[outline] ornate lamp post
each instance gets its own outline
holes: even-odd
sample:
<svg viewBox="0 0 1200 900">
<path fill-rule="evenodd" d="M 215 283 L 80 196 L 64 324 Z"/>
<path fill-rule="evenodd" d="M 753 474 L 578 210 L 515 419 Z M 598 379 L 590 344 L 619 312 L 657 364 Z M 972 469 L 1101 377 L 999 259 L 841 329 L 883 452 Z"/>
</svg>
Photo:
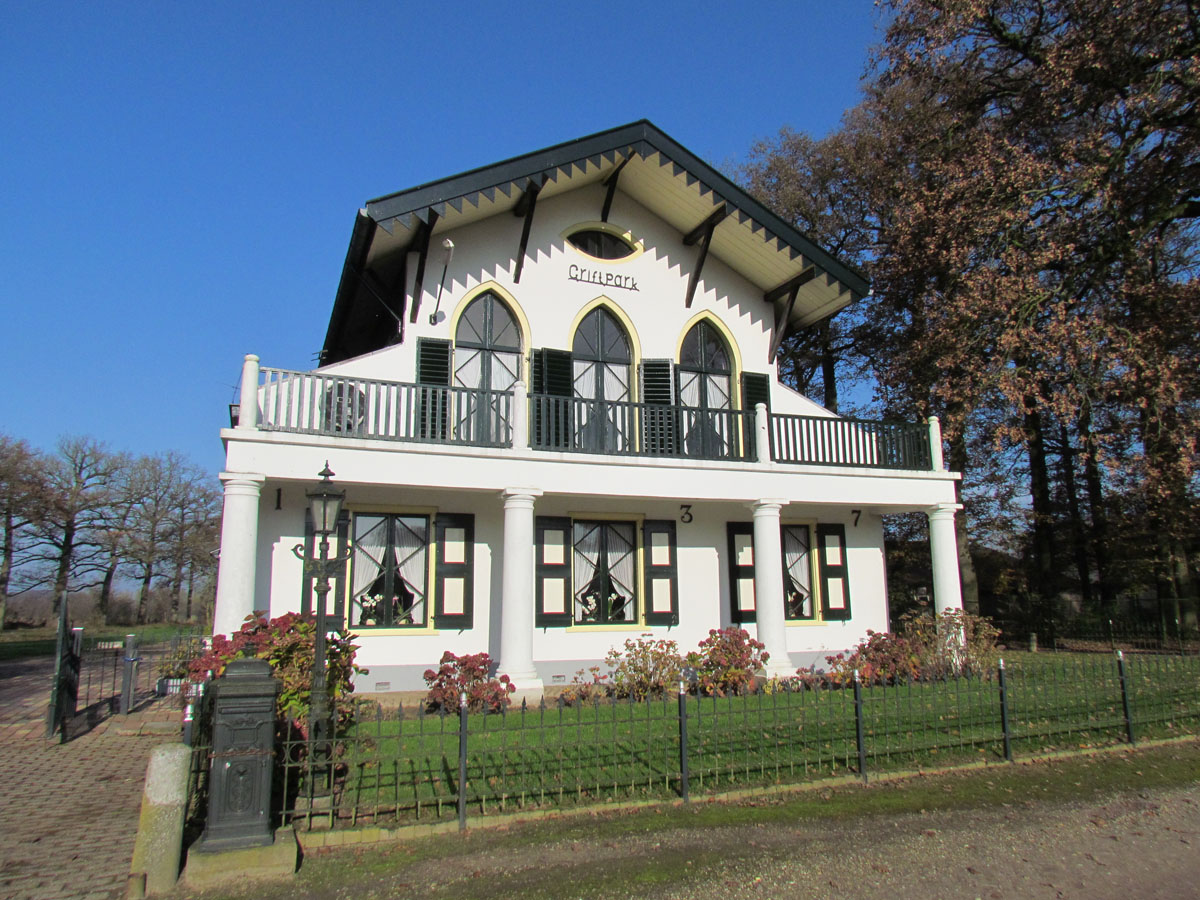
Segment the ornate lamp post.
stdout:
<svg viewBox="0 0 1200 900">
<path fill-rule="evenodd" d="M 309 502 L 314 534 L 318 542 L 316 558 L 308 556 L 306 547 L 300 545 L 292 550 L 311 570 L 316 579 L 314 590 L 316 597 L 316 631 L 312 672 L 310 721 L 310 739 L 316 743 L 324 742 L 329 737 L 330 715 L 327 682 L 327 596 L 330 590 L 330 572 L 332 567 L 345 561 L 344 557 L 329 558 L 329 536 L 336 531 L 346 493 L 334 487 L 331 478 L 335 473 L 331 471 L 327 461 L 323 470 L 317 474 L 323 479 L 306 494 Z"/>
</svg>

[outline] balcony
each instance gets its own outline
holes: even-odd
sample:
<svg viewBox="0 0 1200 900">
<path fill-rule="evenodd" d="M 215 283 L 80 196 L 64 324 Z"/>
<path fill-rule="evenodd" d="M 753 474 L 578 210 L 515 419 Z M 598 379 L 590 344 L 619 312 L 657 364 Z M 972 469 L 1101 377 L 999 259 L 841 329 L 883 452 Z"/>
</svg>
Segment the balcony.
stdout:
<svg viewBox="0 0 1200 900">
<path fill-rule="evenodd" d="M 754 462 L 765 448 L 774 463 L 929 471 L 932 465 L 929 429 L 926 425 L 768 413 L 764 434 L 758 431 L 755 411 L 698 409 L 674 405 L 601 401 L 536 394 L 526 397 L 523 389 L 505 392 L 401 383 L 263 367 L 248 383 L 257 385 L 257 417 L 254 421 L 259 430 L 347 438 L 498 448 L 525 446 L 537 451 L 643 457 L 686 458 Z M 527 421 L 527 429 L 514 441 L 514 424 Z M 252 390 L 243 394 L 243 406 L 255 396 Z"/>
</svg>

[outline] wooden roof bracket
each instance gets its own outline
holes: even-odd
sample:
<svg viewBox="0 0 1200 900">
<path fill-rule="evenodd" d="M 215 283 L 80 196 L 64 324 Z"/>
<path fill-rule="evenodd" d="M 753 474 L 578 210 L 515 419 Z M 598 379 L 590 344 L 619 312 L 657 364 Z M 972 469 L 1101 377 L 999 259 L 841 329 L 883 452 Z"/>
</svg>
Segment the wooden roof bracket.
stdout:
<svg viewBox="0 0 1200 900">
<path fill-rule="evenodd" d="M 683 245 L 690 246 L 699 243 L 700 249 L 697 261 L 690 275 L 685 298 L 685 308 L 691 307 L 700 276 L 707 256 L 712 237 L 716 227 L 729 213 L 728 207 L 723 202 L 713 213 L 683 238 Z"/>
<path fill-rule="evenodd" d="M 514 283 L 519 283 L 522 272 L 538 194 L 542 186 L 541 182 L 531 180 L 513 210 L 515 216 L 524 218 L 514 278 Z"/>
<path fill-rule="evenodd" d="M 434 228 L 439 218 L 437 211 L 430 210 L 427 222 L 423 221 L 417 233 L 405 252 L 410 252 L 415 245 L 419 255 L 413 294 L 413 300 L 409 322 L 416 323 L 423 289 L 423 282 L 427 260 Z"/>
<path fill-rule="evenodd" d="M 787 330 L 787 325 L 795 305 L 800 287 L 801 288 L 816 276 L 816 266 L 809 266 L 798 275 L 786 282 L 764 293 L 764 301 L 774 304 L 777 299 L 787 298 L 782 310 L 776 305 L 774 322 L 768 356 L 768 364 L 774 364 L 777 354 Z"/>
<path fill-rule="evenodd" d="M 607 187 L 606 197 L 602 207 L 601 216 L 600 221 L 607 223 L 615 194 L 620 174 L 625 165 L 632 159 L 632 155 L 623 159 L 606 178 L 602 185 Z"/>
</svg>

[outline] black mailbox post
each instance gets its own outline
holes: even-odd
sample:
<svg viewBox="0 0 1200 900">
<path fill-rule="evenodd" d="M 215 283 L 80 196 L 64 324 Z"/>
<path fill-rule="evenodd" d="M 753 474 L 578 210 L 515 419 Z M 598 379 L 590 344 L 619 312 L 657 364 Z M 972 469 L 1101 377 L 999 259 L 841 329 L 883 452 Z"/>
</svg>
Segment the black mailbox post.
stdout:
<svg viewBox="0 0 1200 900">
<path fill-rule="evenodd" d="M 223 676 L 212 683 L 213 704 L 213 748 L 210 769 L 207 827 L 196 849 L 213 851 L 272 844 L 273 836 L 270 822 L 275 730 L 275 706 L 280 684 L 272 675 L 270 665 L 265 660 L 243 659 L 230 662 Z"/>
</svg>

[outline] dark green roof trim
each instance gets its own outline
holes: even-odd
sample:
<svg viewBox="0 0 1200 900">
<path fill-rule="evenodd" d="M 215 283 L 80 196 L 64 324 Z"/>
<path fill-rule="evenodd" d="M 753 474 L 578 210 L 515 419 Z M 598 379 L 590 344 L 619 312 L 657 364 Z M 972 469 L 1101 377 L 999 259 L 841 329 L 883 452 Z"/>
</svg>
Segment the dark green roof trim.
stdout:
<svg viewBox="0 0 1200 900">
<path fill-rule="evenodd" d="M 365 267 L 376 225 L 370 216 L 360 210 L 356 216 L 351 239 L 346 256 L 318 366 L 339 361 L 347 357 L 338 354 L 338 346 L 341 342 L 341 335 L 355 296 L 358 292 L 361 273 Z"/>
</svg>

